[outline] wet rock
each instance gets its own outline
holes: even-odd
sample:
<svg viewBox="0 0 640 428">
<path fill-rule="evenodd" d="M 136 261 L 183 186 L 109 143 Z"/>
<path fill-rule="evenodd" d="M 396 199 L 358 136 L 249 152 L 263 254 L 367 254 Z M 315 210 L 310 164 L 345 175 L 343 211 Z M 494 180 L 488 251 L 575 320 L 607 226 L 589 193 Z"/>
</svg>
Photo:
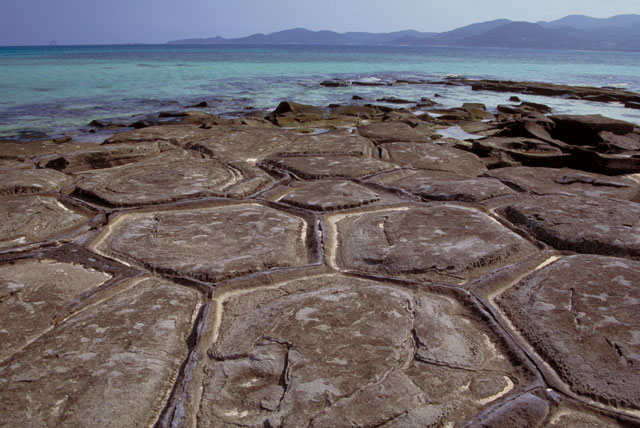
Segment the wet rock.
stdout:
<svg viewBox="0 0 640 428">
<path fill-rule="evenodd" d="M 557 147 L 543 141 L 531 138 L 524 138 L 491 137 L 483 139 L 474 140 L 472 150 L 477 155 L 483 157 L 498 154 L 503 154 L 514 160 L 514 161 L 526 166 L 537 166 L 560 167 L 569 165 L 571 162 L 571 155 L 566 153 Z"/>
<path fill-rule="evenodd" d="M 349 82 L 341 80 L 331 80 L 327 81 L 322 81 L 319 85 L 326 87 L 344 87 L 349 86 Z"/>
<path fill-rule="evenodd" d="M 514 102 L 521 102 L 521 99 L 519 97 L 515 96 L 511 96 L 509 99 L 509 101 Z"/>
<path fill-rule="evenodd" d="M 496 129 L 491 125 L 485 122 L 475 121 L 462 121 L 457 124 L 464 130 L 464 131 L 471 134 L 475 134 L 484 133 L 488 131 Z"/>
<path fill-rule="evenodd" d="M 360 157 L 344 155 L 328 155 L 324 156 L 307 156 L 274 158 L 267 161 L 268 165 L 286 170 L 303 179 L 340 178 L 358 178 L 367 176 L 376 173 L 397 168 L 394 164 L 367 157 Z"/>
<path fill-rule="evenodd" d="M 266 118 L 273 123 L 278 126 L 284 127 L 295 126 L 300 123 L 323 120 L 327 115 L 324 109 L 315 106 L 296 103 L 289 101 L 285 101 L 280 103 L 276 109 L 269 114 Z"/>
<path fill-rule="evenodd" d="M 205 101 L 203 101 L 194 105 L 187 106 L 187 108 L 203 108 L 208 107 L 208 103 Z"/>
<path fill-rule="evenodd" d="M 558 194 L 565 195 L 576 195 L 586 197 L 623 199 L 628 200 L 637 200 L 640 196 L 640 186 L 633 180 L 622 177 L 612 177 L 565 168 L 559 169 L 555 168 L 512 167 L 491 170 L 487 174 L 514 185 L 529 192 L 540 195 Z"/>
<path fill-rule="evenodd" d="M 158 124 L 164 126 L 173 125 L 182 125 L 189 124 L 201 127 L 204 125 L 222 125 L 227 124 L 228 120 L 209 113 L 198 111 L 179 111 L 177 112 L 161 112 L 159 115 L 160 118 L 169 118 L 170 120 L 163 121 Z"/>
<path fill-rule="evenodd" d="M 477 425 L 481 427 L 502 428 L 540 428 L 550 426 L 545 424 L 550 410 L 548 402 L 537 396 L 531 393 L 527 393 L 500 407 Z"/>
<path fill-rule="evenodd" d="M 464 103 L 461 108 L 462 110 L 466 112 L 470 115 L 471 119 L 479 120 L 494 119 L 494 115 L 486 111 L 486 105 L 479 103 Z"/>
<path fill-rule="evenodd" d="M 78 174 L 77 193 L 113 206 L 130 206 L 165 203 L 182 199 L 211 196 L 236 198 L 249 195 L 266 186 L 273 181 L 268 174 L 256 167 L 246 163 L 238 162 L 223 163 L 212 159 L 204 159 L 187 151 L 175 150 L 158 155 L 139 162 L 112 168 L 86 172 Z"/>
<path fill-rule="evenodd" d="M 638 102 L 630 101 L 625 103 L 625 108 L 638 109 L 640 109 L 640 101 Z"/>
<path fill-rule="evenodd" d="M 363 206 L 378 201 L 381 197 L 376 193 L 361 185 L 349 181 L 341 180 L 322 180 L 324 181 L 306 182 L 298 185 L 281 200 L 283 202 L 304 208 L 320 211 L 332 211 Z"/>
<path fill-rule="evenodd" d="M 14 170 L 0 170 L 0 196 L 39 194 L 54 192 L 58 191 L 63 187 L 70 184 L 73 180 L 71 177 L 57 171 L 46 169 L 18 169 Z"/>
<path fill-rule="evenodd" d="M 555 122 L 555 126 L 552 131 L 552 136 L 567 143 L 579 146 L 596 146 L 600 141 L 598 134 L 602 132 L 610 132 L 616 135 L 625 135 L 633 132 L 636 126 L 632 123 L 605 117 L 601 115 L 558 115 L 550 117 Z"/>
<path fill-rule="evenodd" d="M 469 177 L 481 175 L 487 169 L 475 154 L 452 148 L 433 144 L 424 144 L 404 142 L 397 142 L 382 145 L 382 147 L 387 151 L 390 161 L 403 166 L 409 166 L 415 168 L 453 172 L 460 175 Z"/>
<path fill-rule="evenodd" d="M 97 250 L 115 258 L 173 275 L 184 276 L 213 282 L 240 275 L 267 270 L 272 268 L 298 266 L 307 264 L 306 234 L 307 224 L 303 219 L 256 204 L 236 205 L 123 215 L 111 225 L 105 236 L 95 241 L 93 245 Z"/>
<path fill-rule="evenodd" d="M 344 268 L 375 275 L 403 276 L 423 281 L 461 284 L 482 274 L 522 258 L 534 252 L 535 248 L 525 240 L 486 215 L 474 209 L 448 205 L 441 205 L 427 208 L 411 207 L 395 208 L 365 213 L 357 213 L 328 220 L 334 222 L 337 233 L 337 243 L 334 255 L 336 264 Z M 463 233 L 458 225 L 464 225 Z"/>
<path fill-rule="evenodd" d="M 640 134 L 632 133 L 625 135 L 617 135 L 611 132 L 603 131 L 598 134 L 598 136 L 601 141 L 597 146 L 597 151 L 600 153 L 609 154 L 613 154 L 631 152 L 636 152 L 640 155 Z"/>
<path fill-rule="evenodd" d="M 0 197 L 0 250 L 5 250 L 12 247 L 32 247 L 44 241 L 52 239 L 67 239 L 85 228 L 89 222 L 89 214 L 77 212 L 62 204 L 54 197 L 30 195 L 28 196 L 10 196 Z"/>
<path fill-rule="evenodd" d="M 547 195 L 534 197 L 501 209 L 502 214 L 513 223 L 522 226 L 538 239 L 558 249 L 585 253 L 640 258 L 640 204 L 615 199 L 593 198 L 559 195 Z"/>
<path fill-rule="evenodd" d="M 517 193 L 493 178 L 471 178 L 450 172 L 440 171 L 410 170 L 400 170 L 381 174 L 369 179 L 370 182 L 387 187 L 398 188 L 427 200 L 478 202 L 497 197 L 516 194 Z"/>
<path fill-rule="evenodd" d="M 374 117 L 379 114 L 378 110 L 372 107 L 353 105 L 346 105 L 344 106 L 340 106 L 333 109 L 332 110 L 329 118 L 338 118 L 342 116 L 356 117 L 360 118 L 369 119 Z"/>
<path fill-rule="evenodd" d="M 413 128 L 407 124 L 399 122 L 384 122 L 365 125 L 358 128 L 358 133 L 363 136 L 379 144 L 387 142 L 396 142 L 400 141 L 407 142 L 428 143 L 433 139 L 434 133 L 425 128 Z"/>
<path fill-rule="evenodd" d="M 375 147 L 371 141 L 363 137 L 344 131 L 331 131 L 325 133 L 310 135 L 298 136 L 291 145 L 287 146 L 285 150 L 277 154 L 277 156 L 327 155 L 371 156 L 374 151 Z"/>
<path fill-rule="evenodd" d="M 56 317 L 62 315 L 63 308 L 72 303 L 84 293 L 97 287 L 110 279 L 110 275 L 77 265 L 46 260 L 26 260 L 0 266 L 0 326 L 0 340 L 4 344 L 0 354 L 1 362 L 53 326 Z"/>
<path fill-rule="evenodd" d="M 7 426 L 102 426 L 106 427 L 145 426 L 156 420 L 181 365 L 187 354 L 186 340 L 192 328 L 192 322 L 198 303 L 197 293 L 187 288 L 174 285 L 160 280 L 148 279 L 98 305 L 93 306 L 61 323 L 0 364 L 0 411 Z"/>
<path fill-rule="evenodd" d="M 118 133 L 108 138 L 103 144 L 128 143 L 144 143 L 148 142 L 167 143 L 182 147 L 191 142 L 205 139 L 211 136 L 211 132 L 207 130 L 199 128 L 193 125 L 165 125 L 161 126 L 153 126 L 135 130 Z"/>
<path fill-rule="evenodd" d="M 392 96 L 393 97 L 385 97 L 379 98 L 375 101 L 393 104 L 417 104 L 415 103 L 417 102 L 404 99 L 397 98 Z"/>
<path fill-rule="evenodd" d="M 621 259 L 587 255 L 578 255 L 564 258 L 539 270 L 499 297 L 498 303 L 516 326 L 570 388 L 580 394 L 614 406 L 640 408 L 640 348 L 637 338 L 640 333 L 640 323 L 637 316 L 637 303 L 640 299 L 640 292 L 636 286 L 640 281 L 640 262 Z"/>
<path fill-rule="evenodd" d="M 274 290 L 261 290 L 229 296 L 225 301 L 218 339 L 209 351 L 197 420 L 197 426 L 296 427 L 369 427 L 382 425 L 410 427 L 457 425 L 499 398 L 509 394 L 524 379 L 508 358 L 502 344 L 473 312 L 452 297 L 404 290 L 382 283 L 338 275 L 324 275 L 310 278 L 290 281 Z"/>
</svg>

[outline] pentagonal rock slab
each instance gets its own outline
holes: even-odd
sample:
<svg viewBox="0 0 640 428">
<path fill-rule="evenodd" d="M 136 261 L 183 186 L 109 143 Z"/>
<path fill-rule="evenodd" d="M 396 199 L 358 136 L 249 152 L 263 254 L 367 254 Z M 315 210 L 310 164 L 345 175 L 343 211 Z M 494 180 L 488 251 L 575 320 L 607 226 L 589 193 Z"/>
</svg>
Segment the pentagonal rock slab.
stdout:
<svg viewBox="0 0 640 428">
<path fill-rule="evenodd" d="M 398 142 L 383 145 L 389 155 L 389 160 L 400 165 L 423 169 L 446 171 L 453 172 L 462 176 L 473 177 L 483 174 L 487 169 L 476 155 L 460 150 L 439 145 L 429 144 L 419 144 L 408 142 Z"/>
<path fill-rule="evenodd" d="M 358 133 L 363 136 L 379 144 L 382 143 L 403 141 L 404 142 L 428 143 L 432 141 L 434 133 L 425 128 L 413 128 L 408 124 L 401 122 L 382 122 L 365 125 L 358 128 Z"/>
<path fill-rule="evenodd" d="M 161 126 L 155 126 L 129 131 L 118 133 L 108 138 L 103 144 L 126 143 L 166 142 L 181 147 L 191 142 L 208 138 L 213 134 L 210 130 L 203 129 L 193 125 L 163 125 Z"/>
<path fill-rule="evenodd" d="M 260 427 L 364 427 L 381 426 L 408 427 L 447 426 L 459 423 L 525 383 L 525 379 L 508 358 L 503 344 L 475 314 L 453 298 L 429 293 L 415 293 L 382 283 L 338 275 L 321 275 L 305 279 L 293 280 L 271 289 L 232 294 L 224 301 L 219 334 L 207 360 L 197 424 L 203 427 L 233 426 Z"/>
<path fill-rule="evenodd" d="M 28 245 L 52 239 L 69 237 L 75 231 L 81 229 L 89 223 L 88 215 L 75 212 L 52 197 L 29 195 L 30 196 L 6 197 L 0 197 L 0 250 L 10 247 L 16 247 Z"/>
<path fill-rule="evenodd" d="M 496 179 L 461 176 L 452 172 L 420 170 L 399 170 L 380 174 L 368 180 L 373 183 L 388 187 L 398 188 L 428 200 L 479 202 L 492 198 L 516 194 L 517 193 Z"/>
<path fill-rule="evenodd" d="M 525 228 L 538 239 L 558 249 L 587 253 L 628 257 L 640 257 L 640 204 L 614 199 L 576 197 L 560 195 L 536 196 L 501 209 L 501 211 L 511 222 Z"/>
<path fill-rule="evenodd" d="M 0 196 L 17 195 L 38 194 L 58 191 L 66 185 L 70 184 L 73 180 L 71 177 L 57 171 L 46 169 L 16 169 L 12 170 L 0 170 Z"/>
<path fill-rule="evenodd" d="M 124 215 L 111 225 L 106 236 L 94 243 L 98 250 L 110 256 L 172 274 L 213 281 L 277 267 L 289 267 L 307 264 L 306 232 L 307 225 L 304 219 L 256 204 L 244 204 L 235 206 L 226 206 Z"/>
<path fill-rule="evenodd" d="M 450 284 L 461 284 L 484 273 L 520 259 L 534 252 L 534 246 L 487 215 L 474 209 L 456 206 L 442 205 L 431 207 L 401 207 L 369 212 L 333 216 L 327 219 L 332 230 L 333 247 L 330 253 L 329 263 L 344 268 L 376 275 L 400 276 Z"/>
<path fill-rule="evenodd" d="M 5 426 L 69 426 L 138 427 L 151 425 L 157 419 L 188 350 L 186 344 L 199 303 L 198 293 L 160 280 L 149 279 L 141 282 L 126 291 L 87 309 L 56 326 L 0 365 L 0 411 Z"/>
<path fill-rule="evenodd" d="M 269 160 L 268 164 L 287 170 L 304 179 L 337 178 L 355 178 L 362 177 L 376 173 L 397 168 L 394 164 L 367 157 L 361 157 L 340 155 L 326 156 L 319 156 L 285 157 Z"/>
<path fill-rule="evenodd" d="M 377 201 L 381 198 L 377 193 L 363 186 L 350 181 L 340 180 L 322 180 L 324 181 L 306 182 L 296 187 L 281 200 L 284 202 L 293 205 L 309 209 L 321 211 L 330 211 L 357 207 L 369 204 Z"/>
<path fill-rule="evenodd" d="M 369 139 L 343 131 L 334 131 L 320 134 L 299 136 L 295 139 L 294 143 L 278 154 L 278 156 L 324 155 L 340 155 L 363 156 L 371 156 L 375 147 Z"/>
<path fill-rule="evenodd" d="M 608 257 L 588 255 L 577 255 L 565 258 L 543 268 L 507 291 L 498 299 L 498 303 L 515 325 L 571 389 L 580 394 L 597 399 L 605 403 L 640 409 L 640 321 L 637 314 L 640 297 L 640 262 Z"/>
<path fill-rule="evenodd" d="M 210 196 L 225 197 L 241 197 L 251 194 L 272 182 L 271 176 L 258 168 L 248 164 L 239 162 L 223 163 L 209 159 L 204 159 L 190 155 L 189 152 L 170 151 L 144 161 L 112 168 L 82 173 L 77 188 L 78 192 L 114 206 L 129 206 L 172 202 L 180 199 Z"/>
</svg>

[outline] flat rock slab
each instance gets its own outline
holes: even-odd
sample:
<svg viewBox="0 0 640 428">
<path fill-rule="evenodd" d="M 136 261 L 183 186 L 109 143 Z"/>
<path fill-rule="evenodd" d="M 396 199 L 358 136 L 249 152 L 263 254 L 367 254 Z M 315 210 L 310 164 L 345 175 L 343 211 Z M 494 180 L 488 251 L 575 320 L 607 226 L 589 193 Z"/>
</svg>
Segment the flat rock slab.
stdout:
<svg viewBox="0 0 640 428">
<path fill-rule="evenodd" d="M 292 144 L 296 134 L 286 130 L 274 128 L 222 127 L 209 130 L 210 134 L 207 139 L 190 144 L 186 147 L 198 151 L 217 159 L 228 160 L 237 160 L 249 162 L 255 162 L 280 151 Z"/>
<path fill-rule="evenodd" d="M 601 132 L 610 132 L 616 135 L 625 135 L 633 132 L 637 125 L 629 122 L 613 119 L 599 115 L 557 115 L 551 117 L 556 126 L 552 129 L 552 136 L 558 139 L 574 145 L 589 145 L 596 146 L 601 140 L 598 135 Z"/>
<path fill-rule="evenodd" d="M 481 177 L 465 177 L 451 172 L 441 171 L 415 170 L 399 170 L 377 175 L 367 181 L 383 186 L 400 189 L 428 200 L 478 202 L 497 197 L 517 194 L 515 192 L 496 179 Z"/>
<path fill-rule="evenodd" d="M 13 170 L 0 170 L 0 196 L 39 194 L 59 191 L 63 187 L 71 183 L 73 178 L 58 171 L 47 169 L 17 169 Z"/>
<path fill-rule="evenodd" d="M 380 200 L 380 196 L 375 192 L 361 185 L 345 180 L 322 180 L 324 181 L 305 182 L 297 186 L 281 200 L 284 202 L 295 206 L 318 211 L 331 211 L 357 207 L 369 204 Z"/>
<path fill-rule="evenodd" d="M 383 122 L 365 125 L 358 128 L 358 133 L 363 136 L 373 141 L 378 144 L 383 143 L 404 141 L 402 142 L 430 143 L 434 138 L 434 133 L 425 128 L 413 128 L 408 124 L 401 122 Z"/>
<path fill-rule="evenodd" d="M 306 230 L 308 224 L 301 218 L 257 204 L 243 204 L 239 205 L 121 215 L 110 227 L 106 236 L 94 243 L 98 250 L 110 256 L 170 274 L 211 281 L 267 270 L 271 268 L 307 265 Z"/>
<path fill-rule="evenodd" d="M 431 170 L 447 171 L 455 173 L 462 176 L 473 177 L 483 174 L 487 169 L 480 159 L 474 154 L 453 148 L 440 145 L 430 144 L 420 144 L 408 142 L 396 142 L 394 143 L 384 144 L 383 148 L 388 152 L 390 161 L 403 166 Z"/>
<path fill-rule="evenodd" d="M 369 427 L 378 426 L 401 427 L 454 426 L 526 382 L 508 357 L 503 344 L 473 312 L 452 297 L 404 290 L 388 284 L 338 275 L 321 275 L 287 282 L 278 287 L 233 295 L 224 301 L 218 338 L 208 353 L 197 425 L 203 427 L 237 426 L 254 427 Z"/>
<path fill-rule="evenodd" d="M 491 137 L 484 139 L 473 141 L 473 152 L 481 156 L 486 155 L 496 155 L 505 154 L 514 160 L 528 166 L 547 166 L 552 167 L 563 166 L 569 164 L 570 154 L 563 153 L 561 149 L 544 141 L 530 138 L 522 138 Z"/>
<path fill-rule="evenodd" d="M 97 287 L 110 279 L 110 275 L 77 265 L 46 260 L 29 260 L 0 265 L 0 341 L 3 345 L 0 354 L 0 361 L 19 349 L 51 327 L 55 317 L 61 314 L 62 308 L 78 299 L 80 295 Z"/>
<path fill-rule="evenodd" d="M 30 160 L 23 160 L 18 158 L 12 159 L 8 159 L 0 159 L 0 170 L 28 169 L 31 169 L 35 167 L 35 164 Z"/>
<path fill-rule="evenodd" d="M 108 138 L 103 144 L 126 143 L 163 142 L 169 143 L 181 147 L 191 142 L 208 138 L 213 134 L 210 130 L 200 128 L 193 125 L 163 125 L 159 126 L 155 126 L 129 131 L 118 133 Z"/>
<path fill-rule="evenodd" d="M 623 177 L 608 176 L 565 168 L 508 167 L 487 171 L 488 175 L 513 184 L 527 191 L 540 195 L 558 194 L 565 195 L 576 195 L 586 197 L 600 197 L 633 200 L 640 196 L 640 185 L 633 180 Z"/>
<path fill-rule="evenodd" d="M 371 156 L 374 149 L 373 143 L 369 140 L 363 137 L 345 132 L 333 132 L 300 136 L 295 139 L 294 143 L 278 154 L 278 156 L 324 155 L 340 155 L 363 156 Z"/>
<path fill-rule="evenodd" d="M 273 180 L 267 173 L 252 165 L 241 162 L 224 163 L 214 160 L 192 156 L 189 152 L 171 151 L 140 162 L 107 169 L 97 170 L 79 174 L 80 179 L 77 185 L 77 192 L 113 206 L 129 206 L 165 203 L 182 199 L 211 196 L 236 198 L 249 195 L 273 182 Z"/>
<path fill-rule="evenodd" d="M 575 392 L 609 404 L 640 409 L 640 320 L 638 316 L 638 303 L 640 299 L 640 262 L 608 257 L 589 255 L 576 255 L 559 260 L 539 270 L 507 291 L 498 298 L 498 304 L 527 339 L 558 374 Z"/>
<path fill-rule="evenodd" d="M 136 427 L 150 426 L 157 418 L 172 387 L 180 366 L 187 355 L 186 339 L 190 334 L 195 313 L 199 304 L 198 294 L 192 290 L 159 280 L 148 279 L 123 292 L 64 321 L 0 364 L 0 410 L 3 426 Z"/>
<path fill-rule="evenodd" d="M 91 147 L 97 146 L 97 143 L 78 143 L 69 141 L 59 142 L 52 140 L 45 140 L 43 141 L 0 141 L 0 159 L 20 159 L 22 160 L 44 155 L 56 153 L 64 153 L 70 151 L 82 150 Z"/>
<path fill-rule="evenodd" d="M 357 178 L 367 176 L 372 174 L 397 168 L 394 164 L 367 157 L 360 157 L 340 155 L 322 156 L 284 157 L 280 158 L 268 159 L 268 164 L 288 171 L 304 179 L 339 178 Z"/>
<path fill-rule="evenodd" d="M 0 251 L 8 248 L 29 246 L 46 240 L 69 237 L 75 231 L 83 229 L 89 222 L 88 216 L 74 211 L 53 197 L 30 195 L 27 196 L 0 197 Z"/>
<path fill-rule="evenodd" d="M 538 239 L 558 249 L 586 253 L 636 258 L 640 257 L 640 204 L 626 201 L 611 199 L 574 197 L 561 195 L 547 195 L 534 197 L 501 209 L 501 213 L 510 221 L 525 228 Z"/>
<path fill-rule="evenodd" d="M 334 229 L 334 251 L 332 263 L 343 268 L 376 275 L 399 276 L 425 281 L 459 285 L 488 272 L 518 260 L 537 251 L 533 245 L 482 212 L 470 208 L 448 205 L 440 205 L 432 207 L 403 207 L 331 217 L 327 218 Z"/>
</svg>

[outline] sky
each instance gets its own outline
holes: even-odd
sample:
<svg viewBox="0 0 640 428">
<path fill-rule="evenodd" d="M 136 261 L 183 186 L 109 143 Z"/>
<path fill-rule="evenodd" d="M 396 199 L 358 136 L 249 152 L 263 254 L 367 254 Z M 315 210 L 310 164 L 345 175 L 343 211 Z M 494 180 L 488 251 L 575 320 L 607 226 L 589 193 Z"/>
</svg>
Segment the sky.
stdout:
<svg viewBox="0 0 640 428">
<path fill-rule="evenodd" d="M 256 33 L 267 33 L 298 27 L 314 30 L 387 32 L 411 29 L 427 32 L 442 32 L 473 23 L 502 18 L 530 22 L 554 20 L 572 14 L 580 14 L 601 18 L 621 14 L 640 13 L 640 0 L 435 0 L 199 0 L 0 0 L 0 45 L 45 45 L 54 40 L 61 44 L 163 43 L 170 40 L 219 36 L 228 37 L 239 37 Z"/>
</svg>

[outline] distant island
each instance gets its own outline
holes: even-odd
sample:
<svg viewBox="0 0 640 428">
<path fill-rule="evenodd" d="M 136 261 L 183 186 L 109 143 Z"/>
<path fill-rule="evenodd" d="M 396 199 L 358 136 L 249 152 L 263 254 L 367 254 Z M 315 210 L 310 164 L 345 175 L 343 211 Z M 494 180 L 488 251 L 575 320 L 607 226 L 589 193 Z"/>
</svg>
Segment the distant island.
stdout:
<svg viewBox="0 0 640 428">
<path fill-rule="evenodd" d="M 316 44 L 341 45 L 394 45 L 484 47 L 583 50 L 616 51 L 640 51 L 640 14 L 626 14 L 601 19 L 580 15 L 571 15 L 551 22 L 516 22 L 505 19 L 501 19 L 473 24 L 442 33 L 424 32 L 409 30 L 387 33 L 312 31 L 302 28 L 291 29 L 268 34 L 256 34 L 239 38 L 225 38 L 221 37 L 175 40 L 167 44 Z"/>
</svg>

